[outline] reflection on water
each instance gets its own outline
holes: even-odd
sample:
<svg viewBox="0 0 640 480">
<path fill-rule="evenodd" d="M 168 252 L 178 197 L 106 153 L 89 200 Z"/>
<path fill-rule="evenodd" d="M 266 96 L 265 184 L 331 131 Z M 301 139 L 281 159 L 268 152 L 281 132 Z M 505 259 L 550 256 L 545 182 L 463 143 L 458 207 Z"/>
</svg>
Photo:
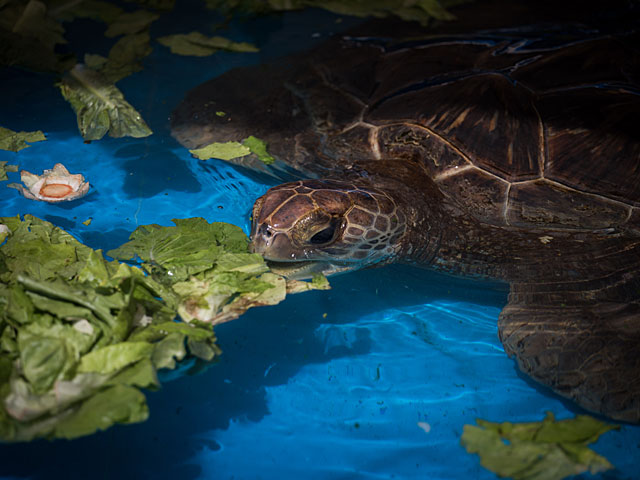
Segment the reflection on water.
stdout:
<svg viewBox="0 0 640 480">
<path fill-rule="evenodd" d="M 95 436 L 69 442 L 0 446 L 1 478 L 86 478 L 88 472 L 97 478 L 373 478 L 495 478 L 458 444 L 463 425 L 480 418 L 510 422 L 540 420 L 548 409 L 562 419 L 581 411 L 521 376 L 497 339 L 497 316 L 507 300 L 506 286 L 461 280 L 408 267 L 393 266 L 335 277 L 330 291 L 297 295 L 278 306 L 252 310 L 240 319 L 216 330 L 224 353 L 220 362 L 202 374 L 175 379 L 149 395 L 151 418 L 145 424 L 115 428 Z M 263 48 L 259 54 L 222 54 L 199 60 L 172 57 L 159 46 L 145 61 L 145 70 L 122 81 L 121 88 L 156 133 L 147 139 L 111 139 L 85 144 L 77 134 L 74 115 L 52 85 L 51 77 L 10 69 L 1 73 L 0 88 L 10 94 L 0 107 L 0 125 L 17 130 L 45 129 L 48 139 L 16 154 L 0 151 L 0 158 L 30 171 L 42 171 L 60 160 L 72 171 L 84 173 L 94 190 L 81 201 L 57 206 L 33 202 L 17 196 L 16 191 L 0 187 L 1 215 L 34 214 L 65 228 L 92 247 L 107 250 L 121 244 L 137 225 L 152 223 L 170 225 L 170 219 L 193 216 L 245 226 L 252 202 L 270 186 L 218 161 L 198 162 L 170 137 L 167 117 L 188 89 L 231 68 L 265 61 L 293 50 L 311 46 L 352 22 L 318 10 L 230 23 L 228 34 L 239 40 L 255 41 Z M 596 478 L 636 478 L 640 450 L 640 427 L 625 426 L 604 436 L 594 448 L 612 460 L 619 470 Z M 93 24 L 81 21 L 82 32 L 71 33 L 72 47 L 92 51 L 85 39 Z M 171 21 L 156 27 L 170 33 Z"/>
</svg>

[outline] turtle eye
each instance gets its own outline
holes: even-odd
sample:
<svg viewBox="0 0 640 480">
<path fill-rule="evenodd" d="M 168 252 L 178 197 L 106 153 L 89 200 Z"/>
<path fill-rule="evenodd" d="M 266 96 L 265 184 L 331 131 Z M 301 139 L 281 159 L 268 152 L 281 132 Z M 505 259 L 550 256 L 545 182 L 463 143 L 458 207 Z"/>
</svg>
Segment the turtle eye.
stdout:
<svg viewBox="0 0 640 480">
<path fill-rule="evenodd" d="M 327 227 L 315 233 L 307 242 L 313 245 L 320 245 L 328 243 L 334 239 L 336 235 L 337 228 L 339 224 L 339 219 L 334 218 Z"/>
<path fill-rule="evenodd" d="M 335 226 L 330 226 L 318 232 L 309 239 L 309 243 L 316 245 L 323 244 L 329 242 L 333 237 L 335 233 Z"/>
</svg>

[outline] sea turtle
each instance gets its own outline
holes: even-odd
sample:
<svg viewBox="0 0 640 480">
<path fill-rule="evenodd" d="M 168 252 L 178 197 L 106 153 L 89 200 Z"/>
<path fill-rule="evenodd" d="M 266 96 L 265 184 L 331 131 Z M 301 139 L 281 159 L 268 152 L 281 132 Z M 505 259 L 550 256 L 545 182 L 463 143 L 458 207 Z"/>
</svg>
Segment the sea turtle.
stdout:
<svg viewBox="0 0 640 480">
<path fill-rule="evenodd" d="M 638 33 L 604 34 L 589 28 L 546 25 L 433 35 L 405 40 L 354 33 L 340 35 L 311 50 L 263 65 L 234 69 L 192 90 L 172 114 L 172 134 L 184 145 L 193 149 L 215 142 L 241 141 L 251 135 L 265 141 L 277 164 L 265 169 L 301 178 L 272 188 L 254 204 L 252 235 L 253 249 L 291 275 L 302 276 L 317 272 L 332 273 L 400 261 L 451 273 L 506 281 L 510 286 L 508 302 L 499 316 L 499 335 L 506 351 L 526 374 L 588 410 L 622 421 L 640 422 L 640 57 Z M 240 160 L 255 168 L 261 164 L 253 154 Z"/>
</svg>

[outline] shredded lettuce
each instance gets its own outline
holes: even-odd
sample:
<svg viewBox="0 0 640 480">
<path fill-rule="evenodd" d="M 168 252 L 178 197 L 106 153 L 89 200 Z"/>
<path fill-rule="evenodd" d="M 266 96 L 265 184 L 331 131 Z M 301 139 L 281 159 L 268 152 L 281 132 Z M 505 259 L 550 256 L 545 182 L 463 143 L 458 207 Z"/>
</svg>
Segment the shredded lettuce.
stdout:
<svg viewBox="0 0 640 480">
<path fill-rule="evenodd" d="M 212 360 L 220 353 L 211 325 L 197 324 L 189 325 L 175 321 L 177 310 L 159 298 L 156 283 L 138 268 L 105 259 L 101 252 L 85 246 L 67 233 L 47 222 L 25 214 L 23 219 L 16 217 L 0 218 L 8 231 L 6 241 L 0 248 L 0 438 L 6 441 L 26 441 L 40 437 L 53 438 L 57 437 L 72 438 L 106 428 L 115 423 L 129 423 L 144 420 L 148 414 L 143 392 L 138 389 L 158 387 L 157 369 L 175 367 L 175 362 L 189 355 Z"/>
<path fill-rule="evenodd" d="M 572 419 L 556 421 L 552 413 L 548 412 L 546 418 L 540 422 L 514 424 L 509 422 L 495 423 L 477 419 L 478 426 L 465 425 L 461 443 L 469 453 L 478 453 L 483 466 L 501 477 L 509 477 L 515 480 L 559 480 L 588 471 L 593 474 L 614 468 L 608 460 L 586 446 L 596 441 L 600 435 L 618 427 L 601 421 L 587 415 L 579 415 Z"/>
<path fill-rule="evenodd" d="M 172 227 L 146 225 L 134 230 L 128 242 L 107 254 L 117 259 L 138 262 L 139 267 L 106 259 L 100 250 L 91 249 L 60 228 L 30 215 L 0 218 L 4 242 L 0 246 L 0 440 L 14 442 L 41 438 L 72 438 L 110 427 L 115 423 L 130 423 L 145 420 L 149 412 L 141 389 L 159 388 L 158 369 L 175 369 L 179 362 L 193 357 L 206 365 L 221 355 L 213 329 L 213 325 L 237 318 L 249 308 L 279 303 L 288 293 L 329 286 L 323 278 L 288 285 L 284 277 L 271 273 L 260 255 L 248 252 L 248 239 L 239 227 L 223 223 L 209 223 L 201 218 L 176 219 Z"/>
</svg>

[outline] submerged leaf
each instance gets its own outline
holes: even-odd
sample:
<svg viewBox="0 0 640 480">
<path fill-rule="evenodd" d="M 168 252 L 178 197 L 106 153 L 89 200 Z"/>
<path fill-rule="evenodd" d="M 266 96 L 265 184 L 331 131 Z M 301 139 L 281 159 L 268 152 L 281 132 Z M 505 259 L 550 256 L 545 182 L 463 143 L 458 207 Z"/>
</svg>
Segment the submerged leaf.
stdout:
<svg viewBox="0 0 640 480">
<path fill-rule="evenodd" d="M 595 442 L 601 434 L 619 427 L 604 423 L 590 416 L 579 415 L 573 419 L 557 421 L 550 412 L 543 421 L 517 424 L 507 422 L 499 424 L 482 420 L 477 421 L 479 427 L 465 424 L 461 442 L 469 453 L 478 453 L 483 466 L 502 477 L 510 477 L 516 480 L 558 480 L 587 471 L 593 474 L 613 468 L 606 458 L 599 455 L 586 446 L 590 443 Z"/>
<path fill-rule="evenodd" d="M 78 372 L 114 373 L 131 364 L 148 357 L 152 354 L 154 348 L 152 344 L 145 342 L 131 342 L 129 341 L 106 346 L 88 353 L 82 357 L 78 366 Z"/>
<path fill-rule="evenodd" d="M 66 42 L 63 36 L 64 28 L 48 12 L 45 3 L 35 0 L 27 2 L 9 2 L 1 7 L 0 18 L 0 65 L 18 65 L 34 70 L 61 73 L 73 65 L 72 55 L 60 55 L 55 52 L 55 45 Z"/>
<path fill-rule="evenodd" d="M 208 56 L 220 50 L 236 52 L 255 52 L 259 51 L 257 47 L 249 43 L 243 42 L 235 42 L 220 36 L 208 37 L 198 32 L 191 32 L 187 34 L 178 34 L 160 37 L 156 40 L 161 44 L 170 48 L 171 53 L 188 56 Z"/>
<path fill-rule="evenodd" d="M 110 1 L 92 0 L 75 1 L 63 0 L 49 0 L 51 15 L 62 21 L 70 22 L 78 18 L 87 18 L 109 24 L 113 22 L 125 11 Z"/>
<path fill-rule="evenodd" d="M 98 140 L 108 133 L 113 137 L 129 136 L 139 138 L 153 134 L 137 111 L 126 101 L 118 88 L 106 81 L 99 73 L 86 68 L 82 65 L 76 65 L 59 85 L 64 98 L 70 102 L 76 113 L 78 126 L 82 135 L 85 140 Z"/>
<path fill-rule="evenodd" d="M 121 35 L 126 35 L 139 33 L 149 27 L 151 23 L 160 18 L 159 14 L 143 10 L 138 10 L 138 11 L 127 13 L 123 13 L 120 15 L 110 24 L 105 33 L 105 37 L 115 37 Z"/>
<path fill-rule="evenodd" d="M 412 1 L 400 0 L 266 0 L 235 0 L 231 1 L 221 0 L 206 0 L 207 8 L 216 9 L 228 15 L 237 11 L 255 14 L 262 14 L 277 11 L 284 11 L 297 10 L 305 8 L 321 8 L 339 14 L 360 17 L 383 17 L 396 16 L 405 20 L 411 20 L 426 24 L 432 19 L 449 20 L 455 17 L 444 8 L 450 4 L 463 3 L 457 0 L 416 0 Z"/>
<path fill-rule="evenodd" d="M 30 146 L 26 142 L 32 143 L 47 140 L 43 132 L 39 130 L 30 132 L 20 131 L 22 132 L 16 132 L 6 128 L 0 127 L 0 149 L 17 152 Z M 5 166 L 7 162 L 0 162 L 0 179 L 5 179 L 1 177 L 5 171 L 17 171 L 15 170 L 10 170 Z"/>
<path fill-rule="evenodd" d="M 48 15 L 46 3 L 36 0 L 30 0 L 26 4 L 19 2 L 14 2 L 3 8 L 0 17 L 0 28 L 17 34 L 23 37 L 37 39 L 43 47 L 49 50 L 53 50 L 56 44 L 66 43 L 64 36 L 64 28 L 55 19 Z"/>
<path fill-rule="evenodd" d="M 148 410 L 145 397 L 139 390 L 133 387 L 124 385 L 116 385 L 94 395 L 82 403 L 80 407 L 75 412 L 61 420 L 55 428 L 55 436 L 70 439 L 90 434 L 98 430 L 103 430 L 117 423 L 126 424 L 140 422 L 146 420 L 148 416 Z"/>
<path fill-rule="evenodd" d="M 148 32 L 126 35 L 116 42 L 109 52 L 109 56 L 103 63 L 99 64 L 96 62 L 97 58 L 89 59 L 93 60 L 95 65 L 99 65 L 97 69 L 105 78 L 108 82 L 115 83 L 128 76 L 143 69 L 142 65 L 140 61 L 151 53 L 152 49 L 150 45 L 150 37 Z"/>
</svg>

